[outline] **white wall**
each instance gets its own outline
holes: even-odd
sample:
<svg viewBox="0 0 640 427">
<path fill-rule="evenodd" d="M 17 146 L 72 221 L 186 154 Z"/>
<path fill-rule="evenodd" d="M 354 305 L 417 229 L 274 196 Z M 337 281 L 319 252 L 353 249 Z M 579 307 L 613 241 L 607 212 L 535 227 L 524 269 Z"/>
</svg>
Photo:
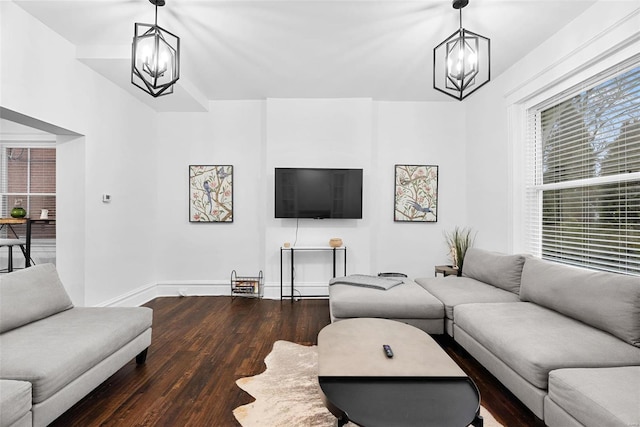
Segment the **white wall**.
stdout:
<svg viewBox="0 0 640 427">
<path fill-rule="evenodd" d="M 321 99 L 315 100 L 293 99 L 269 99 L 267 103 L 266 118 L 266 173 L 264 191 L 268 196 L 266 210 L 265 251 L 268 279 L 280 282 L 280 247 L 285 241 L 300 246 L 327 246 L 330 238 L 339 236 L 347 247 L 348 274 L 357 272 L 368 273 L 372 267 L 370 261 L 371 231 L 377 206 L 375 184 L 377 180 L 376 173 L 371 167 L 372 155 L 372 101 L 368 99 Z M 316 167 L 363 168 L 363 219 L 330 219 L 320 220 L 300 219 L 296 240 L 296 219 L 274 219 L 274 167 Z M 300 284 L 300 293 L 313 295 L 326 294 L 328 280 L 332 274 L 330 252 L 300 252 L 296 254 L 295 273 L 296 284 Z M 285 284 L 290 280 L 289 257 L 285 256 Z M 303 289 L 304 284 L 312 289 Z M 338 264 L 338 272 L 343 271 Z"/>
<path fill-rule="evenodd" d="M 115 299 L 139 287 L 155 283 L 156 189 L 154 183 L 156 176 L 155 142 L 156 116 L 154 112 L 108 81 L 83 65 L 75 59 L 75 47 L 11 2 L 0 3 L 1 42 L 0 105 L 9 110 L 82 134 L 83 138 L 70 141 L 59 139 L 59 171 L 57 229 L 58 241 L 57 266 L 75 305 L 93 305 Z M 100 201 L 104 191 L 113 194 L 113 202 L 107 206 Z"/>
<path fill-rule="evenodd" d="M 212 103 L 209 113 L 160 113 L 158 140 L 158 223 L 162 237 L 158 243 L 158 276 L 163 287 L 181 288 L 188 294 L 228 293 L 228 278 L 233 268 L 241 274 L 254 274 L 263 269 L 267 284 L 267 296 L 280 297 L 280 246 L 285 242 L 303 246 L 327 246 L 330 237 L 341 237 L 348 248 L 348 273 L 374 274 L 380 271 L 401 271 L 411 275 L 431 275 L 434 264 L 447 262 L 443 231 L 465 223 L 465 145 L 464 126 L 447 126 L 449 116 L 464 120 L 464 107 L 457 103 L 405 103 L 377 102 L 367 99 L 269 99 L 265 101 L 224 101 Z M 299 220 L 274 218 L 274 171 L 275 167 L 339 167 L 364 169 L 363 219 L 358 220 Z M 234 164 L 234 222 L 216 224 L 188 223 L 188 168 L 189 164 Z M 437 223 L 393 223 L 394 164 L 431 164 L 440 166 L 439 218 Z M 326 293 L 327 282 L 331 275 L 331 253 L 296 253 L 296 286 L 303 295 Z M 284 257 L 284 285 L 289 284 L 289 256 Z M 341 256 L 338 256 L 338 274 L 342 272 Z"/>
<path fill-rule="evenodd" d="M 640 53 L 640 3 L 636 1 L 600 1 L 496 79 L 465 100 L 467 104 L 467 177 L 466 184 L 468 199 L 467 213 L 470 224 L 479 230 L 477 246 L 500 251 L 523 252 L 522 204 L 524 159 L 523 148 L 525 135 L 524 116 L 527 107 L 546 99 L 622 61 Z"/>
<path fill-rule="evenodd" d="M 158 200 L 156 211 L 158 222 L 156 233 L 158 237 L 156 261 L 159 281 L 162 285 L 183 288 L 186 294 L 229 293 L 230 272 L 234 269 L 241 275 L 252 275 L 264 268 L 263 261 L 265 204 L 263 190 L 263 137 L 264 101 L 227 101 L 210 103 L 209 113 L 186 114 L 182 113 L 159 113 L 158 136 L 156 143 L 158 169 L 154 182 Z M 234 219 L 232 223 L 190 223 L 188 213 L 189 194 L 188 165 L 233 165 L 234 206 Z"/>
<path fill-rule="evenodd" d="M 401 271 L 413 277 L 432 276 L 434 265 L 450 263 L 443 233 L 458 226 L 467 226 L 467 201 L 465 161 L 467 156 L 465 144 L 466 138 L 465 127 L 457 125 L 466 121 L 464 104 L 456 102 L 426 103 L 418 102 L 377 102 L 376 138 L 377 146 L 374 170 L 378 177 L 375 211 L 378 217 L 373 233 L 372 250 L 375 260 L 373 273 L 384 271 Z M 393 222 L 394 190 L 394 164 L 416 164 L 439 165 L 438 196 L 438 221 L 434 223 Z"/>
<path fill-rule="evenodd" d="M 475 247 L 502 252 L 511 252 L 510 241 L 511 201 L 509 195 L 509 185 L 511 178 L 511 161 L 508 143 L 508 131 L 507 110 L 500 92 L 500 81 L 497 80 L 486 85 L 464 101 L 467 105 L 466 129 L 468 137 L 466 141 L 466 181 L 465 181 L 468 225 L 477 231 Z"/>
<path fill-rule="evenodd" d="M 71 296 L 74 303 L 80 305 L 84 304 L 86 295 L 85 286 L 86 280 L 85 276 L 86 242 L 85 236 L 86 218 L 84 211 L 86 200 L 86 170 L 84 165 L 86 141 L 84 137 L 77 138 L 59 137 L 56 149 L 56 180 L 57 192 L 56 199 L 57 215 L 60 219 L 56 225 L 56 266 L 67 291 Z M 71 219 L 65 222 L 65 218 Z"/>
</svg>

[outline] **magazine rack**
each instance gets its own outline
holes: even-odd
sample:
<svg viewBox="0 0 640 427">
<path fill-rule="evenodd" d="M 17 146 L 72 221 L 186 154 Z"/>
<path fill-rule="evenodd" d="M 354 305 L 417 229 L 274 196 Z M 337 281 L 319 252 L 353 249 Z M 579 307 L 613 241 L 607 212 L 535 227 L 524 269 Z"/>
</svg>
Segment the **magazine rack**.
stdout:
<svg viewBox="0 0 640 427">
<path fill-rule="evenodd" d="M 234 269 L 231 274 L 231 278 L 230 282 L 231 286 L 231 296 L 233 297 L 240 296 L 245 297 L 262 298 L 264 293 L 264 278 L 262 270 L 257 276 L 238 276 Z"/>
</svg>

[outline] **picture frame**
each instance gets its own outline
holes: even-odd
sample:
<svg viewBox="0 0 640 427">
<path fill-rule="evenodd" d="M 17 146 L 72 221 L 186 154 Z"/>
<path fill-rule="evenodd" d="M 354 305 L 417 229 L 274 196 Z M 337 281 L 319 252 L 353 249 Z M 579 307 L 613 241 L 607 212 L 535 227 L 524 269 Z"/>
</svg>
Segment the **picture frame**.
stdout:
<svg viewBox="0 0 640 427">
<path fill-rule="evenodd" d="M 395 185 L 394 202 L 394 222 L 437 222 L 438 200 L 438 179 L 439 167 L 436 165 L 409 165 L 395 164 L 395 170 L 394 181 Z"/>
<path fill-rule="evenodd" d="M 232 223 L 234 219 L 233 201 L 233 165 L 189 165 L 189 222 L 213 222 Z"/>
</svg>

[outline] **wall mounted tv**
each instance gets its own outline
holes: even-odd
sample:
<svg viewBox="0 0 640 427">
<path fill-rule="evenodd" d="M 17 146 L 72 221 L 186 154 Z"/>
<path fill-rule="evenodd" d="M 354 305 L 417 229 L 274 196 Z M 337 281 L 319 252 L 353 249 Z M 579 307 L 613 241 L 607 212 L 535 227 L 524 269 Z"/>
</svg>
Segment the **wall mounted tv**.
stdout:
<svg viewBox="0 0 640 427">
<path fill-rule="evenodd" d="M 362 193 L 363 169 L 333 169 L 311 168 L 275 168 L 275 218 L 311 218 L 318 219 L 327 218 L 362 219 Z"/>
</svg>

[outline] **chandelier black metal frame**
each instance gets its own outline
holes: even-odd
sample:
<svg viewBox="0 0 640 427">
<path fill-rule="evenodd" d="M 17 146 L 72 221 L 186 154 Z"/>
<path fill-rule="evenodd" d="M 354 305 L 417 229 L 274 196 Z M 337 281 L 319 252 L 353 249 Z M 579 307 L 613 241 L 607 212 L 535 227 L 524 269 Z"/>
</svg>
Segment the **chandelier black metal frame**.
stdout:
<svg viewBox="0 0 640 427">
<path fill-rule="evenodd" d="M 462 25 L 462 9 L 468 5 L 469 0 L 452 0 L 453 8 L 459 10 L 459 18 L 460 26 L 458 30 L 434 48 L 433 67 L 433 84 L 435 89 L 457 99 L 462 100 L 490 81 L 490 39 L 473 32 L 464 29 Z"/>
<path fill-rule="evenodd" d="M 165 6 L 165 0 L 149 0 L 155 7 L 155 24 L 135 23 L 132 47 L 131 83 L 155 97 L 173 93 L 174 84 L 178 81 L 180 72 L 180 38 L 157 25 L 157 17 L 158 7 Z"/>
</svg>

